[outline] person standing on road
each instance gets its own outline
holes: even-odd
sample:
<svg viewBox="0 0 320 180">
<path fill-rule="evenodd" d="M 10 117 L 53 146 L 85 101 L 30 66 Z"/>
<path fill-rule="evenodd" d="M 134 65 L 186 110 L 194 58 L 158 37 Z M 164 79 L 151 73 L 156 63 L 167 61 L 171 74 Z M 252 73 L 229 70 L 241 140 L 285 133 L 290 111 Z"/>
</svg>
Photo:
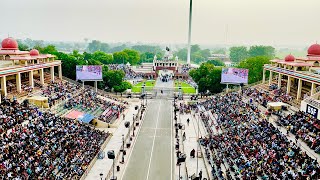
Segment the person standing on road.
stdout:
<svg viewBox="0 0 320 180">
<path fill-rule="evenodd" d="M 199 180 L 202 180 L 202 170 L 200 170 L 199 175 Z"/>
<path fill-rule="evenodd" d="M 189 125 L 190 119 L 188 117 L 187 121 L 188 127 Z"/>
</svg>

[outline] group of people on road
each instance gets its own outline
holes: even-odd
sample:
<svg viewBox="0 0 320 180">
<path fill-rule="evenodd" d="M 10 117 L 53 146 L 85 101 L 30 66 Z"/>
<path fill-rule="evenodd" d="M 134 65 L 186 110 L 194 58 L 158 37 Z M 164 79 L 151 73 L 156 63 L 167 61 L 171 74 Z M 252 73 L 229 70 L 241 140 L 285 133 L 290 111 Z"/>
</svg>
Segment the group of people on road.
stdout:
<svg viewBox="0 0 320 180">
<path fill-rule="evenodd" d="M 314 179 L 319 178 L 320 170 L 319 162 L 307 155 L 305 151 L 297 144 L 290 140 L 268 121 L 257 107 L 253 104 L 243 101 L 243 96 L 238 93 L 230 93 L 223 96 L 219 96 L 213 97 L 199 104 L 212 113 L 216 119 L 211 119 L 205 112 L 201 113 L 202 119 L 207 129 L 210 133 L 208 137 L 203 138 L 199 141 L 207 150 L 207 158 L 211 159 L 212 173 L 214 179 L 228 179 L 232 178 L 241 179 L 303 179 L 307 177 Z M 226 169 L 225 173 L 222 169 L 223 165 Z"/>
</svg>

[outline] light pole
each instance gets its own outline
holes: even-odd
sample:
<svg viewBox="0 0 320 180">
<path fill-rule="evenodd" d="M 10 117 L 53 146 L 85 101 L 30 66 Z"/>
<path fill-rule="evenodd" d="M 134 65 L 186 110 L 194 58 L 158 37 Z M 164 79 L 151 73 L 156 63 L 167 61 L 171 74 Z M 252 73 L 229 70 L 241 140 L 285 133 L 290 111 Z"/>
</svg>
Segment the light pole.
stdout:
<svg viewBox="0 0 320 180">
<path fill-rule="evenodd" d="M 191 61 L 191 33 L 192 17 L 192 0 L 190 0 L 189 15 L 189 25 L 188 40 L 188 49 L 187 64 L 190 65 Z"/>
<path fill-rule="evenodd" d="M 135 136 L 134 132 L 135 128 L 134 130 L 135 126 L 135 114 L 133 114 L 133 120 L 132 125 L 133 131 L 132 129 L 133 135 L 132 133 L 133 138 Z"/>
<path fill-rule="evenodd" d="M 197 126 L 198 126 L 197 139 L 197 153 L 196 154 L 197 160 L 196 173 L 198 174 L 198 156 L 197 158 L 198 155 L 200 142 L 199 144 L 199 129 L 200 131 L 199 125 L 200 117 L 198 117 Z M 202 113 L 201 111 L 200 113 Z M 196 176 L 198 177 L 198 175 Z"/>
<path fill-rule="evenodd" d="M 124 163 L 124 134 L 122 134 L 122 145 L 123 143 L 122 150 L 122 156 L 123 154 L 122 159 L 122 163 Z"/>
</svg>

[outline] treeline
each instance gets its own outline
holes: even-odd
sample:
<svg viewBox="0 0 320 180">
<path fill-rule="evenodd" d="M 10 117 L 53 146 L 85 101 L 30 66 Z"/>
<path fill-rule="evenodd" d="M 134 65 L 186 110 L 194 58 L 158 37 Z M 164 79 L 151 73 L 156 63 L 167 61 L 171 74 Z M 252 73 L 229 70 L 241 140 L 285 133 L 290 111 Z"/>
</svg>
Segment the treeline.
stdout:
<svg viewBox="0 0 320 180">
<path fill-rule="evenodd" d="M 198 89 L 199 93 L 208 93 L 206 92 L 214 93 L 218 93 L 222 92 L 225 87 L 225 85 L 220 83 L 221 81 L 221 76 L 222 68 L 224 68 L 220 66 L 216 66 L 211 62 L 213 61 L 209 61 L 205 63 L 202 63 L 200 67 L 196 69 L 190 71 L 189 74 L 198 85 Z M 248 82 L 249 84 L 260 81 L 262 80 L 263 66 L 264 64 L 268 64 L 271 58 L 266 56 L 257 56 L 255 57 L 251 57 L 244 60 L 240 62 L 237 68 L 240 68 L 249 69 L 249 73 Z"/>
</svg>

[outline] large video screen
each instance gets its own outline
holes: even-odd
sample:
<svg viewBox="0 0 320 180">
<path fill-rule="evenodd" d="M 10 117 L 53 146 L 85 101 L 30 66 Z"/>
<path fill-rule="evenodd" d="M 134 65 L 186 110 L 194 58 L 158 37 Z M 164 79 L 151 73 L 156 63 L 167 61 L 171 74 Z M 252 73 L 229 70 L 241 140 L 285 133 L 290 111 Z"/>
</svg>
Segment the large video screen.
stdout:
<svg viewBox="0 0 320 180">
<path fill-rule="evenodd" d="M 76 79 L 79 80 L 84 80 L 88 81 L 92 80 L 102 80 L 102 66 L 94 65 L 77 65 L 76 68 Z"/>
<path fill-rule="evenodd" d="M 222 71 L 221 78 L 221 82 L 224 83 L 231 83 L 238 84 L 242 83 L 247 84 L 248 82 L 248 69 L 232 68 L 223 68 Z"/>
</svg>

